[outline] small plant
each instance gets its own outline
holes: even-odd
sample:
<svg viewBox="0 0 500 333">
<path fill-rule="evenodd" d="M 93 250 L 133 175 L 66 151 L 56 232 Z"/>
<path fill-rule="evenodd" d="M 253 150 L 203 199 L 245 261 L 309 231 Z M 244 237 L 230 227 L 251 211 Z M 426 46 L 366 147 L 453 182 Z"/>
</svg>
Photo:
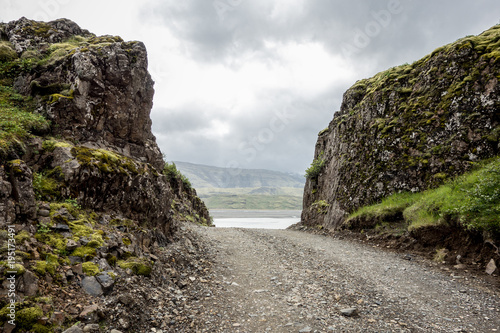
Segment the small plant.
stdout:
<svg viewBox="0 0 500 333">
<path fill-rule="evenodd" d="M 70 198 L 69 198 L 65 200 L 65 203 L 69 204 L 75 208 L 76 209 L 81 210 L 82 208 L 78 203 L 76 199 Z"/>
<path fill-rule="evenodd" d="M 43 223 L 42 223 L 41 222 L 37 224 L 37 232 L 43 234 L 52 232 L 51 231 L 47 224 Z"/>
<path fill-rule="evenodd" d="M 39 173 L 35 172 L 33 175 L 33 186 L 35 194 L 38 200 L 42 200 L 46 199 L 50 200 L 54 200 L 60 197 L 61 194 L 59 189 L 61 185 L 54 179 L 49 177 L 44 173 Z"/>
<path fill-rule="evenodd" d="M 181 180 L 184 186 L 188 190 L 192 188 L 192 186 L 189 180 L 186 176 L 182 175 L 181 173 L 173 162 L 171 164 L 167 162 L 166 162 L 163 170 L 163 174 L 169 178 L 169 180 L 177 179 Z"/>
<path fill-rule="evenodd" d="M 311 164 L 311 165 L 306 171 L 305 177 L 309 179 L 313 179 L 318 177 L 327 161 L 323 158 L 324 152 L 321 152 L 318 156 Z"/>
<path fill-rule="evenodd" d="M 443 248 L 435 250 L 437 251 L 433 258 L 433 261 L 440 263 L 444 261 L 446 257 L 447 253 L 448 255 L 448 250 L 444 248 Z"/>
<path fill-rule="evenodd" d="M 318 214 L 323 214 L 323 215 L 328 213 L 328 210 L 330 206 L 325 200 L 319 200 L 315 202 L 314 202 L 311 206 L 312 209 L 316 209 Z"/>
</svg>

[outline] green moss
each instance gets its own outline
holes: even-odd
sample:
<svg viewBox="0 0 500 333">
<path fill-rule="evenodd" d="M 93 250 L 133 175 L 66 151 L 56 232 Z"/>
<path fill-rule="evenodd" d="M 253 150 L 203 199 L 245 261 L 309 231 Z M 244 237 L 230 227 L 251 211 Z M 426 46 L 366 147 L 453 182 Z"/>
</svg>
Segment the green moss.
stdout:
<svg viewBox="0 0 500 333">
<path fill-rule="evenodd" d="M 44 315 L 42 310 L 40 307 L 36 306 L 35 307 L 31 307 L 22 309 L 16 312 L 16 326 L 18 326 L 22 328 L 27 329 L 31 328 L 37 321 L 39 319 Z"/>
<path fill-rule="evenodd" d="M 60 99 L 73 99 L 73 90 L 70 90 L 66 91 L 66 90 L 60 93 L 51 94 L 48 99 L 47 103 L 49 104 L 53 104 L 59 102 Z"/>
<path fill-rule="evenodd" d="M 102 235 L 96 232 L 97 233 L 92 234 L 90 242 L 86 245 L 94 248 L 98 248 L 104 245 L 104 241 L 103 240 Z"/>
<path fill-rule="evenodd" d="M 362 207 L 353 213 L 348 216 L 346 223 L 348 223 L 355 218 L 362 217 L 366 219 L 375 219 L 379 221 L 385 220 L 392 216 L 399 214 L 397 213 L 402 214 L 405 209 L 413 204 L 419 197 L 419 195 L 407 192 L 395 194 L 384 199 L 379 203 L 374 205 Z"/>
<path fill-rule="evenodd" d="M 91 44 L 97 45 L 98 44 L 105 44 L 120 43 L 124 42 L 122 38 L 118 36 L 105 35 L 103 36 L 93 37 L 89 39 L 88 38 L 88 43 Z"/>
<path fill-rule="evenodd" d="M 407 224 L 409 229 L 413 229 L 431 225 L 447 224 L 451 222 L 460 224 L 464 229 L 472 229 L 487 232 L 500 239 L 500 189 L 500 156 L 482 164 L 477 170 L 470 172 L 451 180 L 437 188 L 420 193 L 406 193 L 393 195 L 386 198 L 380 204 L 364 207 L 351 214 L 346 221 L 346 224 L 358 217 L 379 221 L 383 220 L 388 216 L 392 216 L 396 214 L 402 214 Z M 436 174 L 438 178 L 447 176 L 445 174 Z"/>
<path fill-rule="evenodd" d="M 45 151 L 52 152 L 58 147 L 66 147 L 70 148 L 74 146 L 73 145 L 67 142 L 53 139 L 49 139 L 44 141 L 43 140 L 42 147 Z"/>
<path fill-rule="evenodd" d="M 60 190 L 63 185 L 62 183 L 50 177 L 44 172 L 38 173 L 40 172 L 33 172 L 33 187 L 36 197 L 40 200 L 46 200 L 50 201 L 59 199 L 61 196 L 61 192 Z"/>
<path fill-rule="evenodd" d="M 21 245 L 25 241 L 30 239 L 31 238 L 31 234 L 24 230 L 21 230 L 14 238 L 17 244 Z"/>
<path fill-rule="evenodd" d="M 66 245 L 67 241 L 66 240 L 61 234 L 57 233 L 50 232 L 44 233 L 46 232 L 40 233 L 40 232 L 36 234 L 35 233 L 35 238 L 39 241 L 48 245 L 55 249 L 62 251 L 66 250 Z"/>
<path fill-rule="evenodd" d="M 131 245 L 132 241 L 131 243 L 131 240 L 125 237 L 122 237 L 122 241 L 124 245 L 128 246 Z"/>
<path fill-rule="evenodd" d="M 77 248 L 73 251 L 72 256 L 76 256 L 80 257 L 84 259 L 91 259 L 95 257 L 96 253 L 96 249 L 92 247 L 86 246 L 82 246 Z"/>
<path fill-rule="evenodd" d="M 10 42 L 4 41 L 0 41 L 0 62 L 10 62 L 18 58 L 18 56 L 13 46 Z"/>
<path fill-rule="evenodd" d="M 21 264 L 17 263 L 13 264 L 13 268 L 8 262 L 4 261 L 1 261 L 0 264 L 1 267 L 2 265 L 5 269 L 4 274 L 6 276 L 12 274 L 7 272 L 15 272 L 14 274 L 18 276 L 22 275 L 24 274 L 26 270 L 24 266 Z"/>
<path fill-rule="evenodd" d="M 49 296 L 43 296 L 39 297 L 36 297 L 34 300 L 35 302 L 40 303 L 49 304 L 53 304 L 53 301 L 51 297 Z"/>
<path fill-rule="evenodd" d="M 43 276 L 47 273 L 51 274 L 53 277 L 56 273 L 57 267 L 59 267 L 59 263 L 58 258 L 56 255 L 48 254 L 46 256 L 46 260 L 44 261 L 35 261 L 35 265 L 34 268 L 35 272 L 36 272 L 42 276 Z"/>
<path fill-rule="evenodd" d="M 92 262 L 86 262 L 82 264 L 82 269 L 85 274 L 90 276 L 94 276 L 100 273 L 99 267 L 94 263 Z"/>
<path fill-rule="evenodd" d="M 318 214 L 327 214 L 330 206 L 332 205 L 328 204 L 325 200 L 317 200 L 319 201 L 315 201 L 312 205 L 311 203 L 311 209 L 315 209 L 316 210 Z"/>
<path fill-rule="evenodd" d="M 125 226 L 130 228 L 131 227 L 135 226 L 136 224 L 133 220 L 127 219 L 115 218 L 117 219 L 113 219 L 110 221 L 110 225 L 115 226 Z"/>
<path fill-rule="evenodd" d="M 84 218 L 85 219 L 81 219 L 69 222 L 68 224 L 73 235 L 80 238 L 82 237 L 86 237 L 86 238 L 90 237 L 94 233 L 94 229 L 92 227 L 88 222 L 88 220 Z"/>
<path fill-rule="evenodd" d="M 438 179 L 443 180 L 447 178 L 449 176 L 445 173 L 437 173 L 435 174 L 431 177 Z"/>
<path fill-rule="evenodd" d="M 84 147 L 74 147 L 71 151 L 72 155 L 76 158 L 81 165 L 97 167 L 102 173 L 125 173 L 138 174 L 139 172 L 135 162 L 131 159 L 123 155 L 102 149 L 92 149 Z"/>
<path fill-rule="evenodd" d="M 86 216 L 79 206 L 74 204 L 71 202 L 59 202 L 57 203 L 51 203 L 50 206 L 50 216 L 52 217 L 56 215 L 58 211 L 62 209 L 62 208 L 66 208 L 71 215 L 76 218 L 80 218 L 80 216 L 83 220 Z M 87 220 L 88 223 L 91 220 Z M 83 213 L 83 217 L 81 216 Z"/>
<path fill-rule="evenodd" d="M 131 257 L 126 260 L 121 260 L 117 262 L 117 265 L 123 269 L 131 269 L 134 274 L 141 275 L 149 276 L 152 270 L 152 263 L 144 258 Z"/>
<path fill-rule="evenodd" d="M 109 265 L 114 266 L 116 265 L 117 261 L 117 260 L 116 256 L 114 256 L 110 254 L 109 253 L 106 257 L 106 259 Z"/>
<path fill-rule="evenodd" d="M 329 132 L 329 128 L 328 127 L 324 129 L 318 133 L 318 136 L 322 136 L 322 135 L 327 133 Z"/>
</svg>

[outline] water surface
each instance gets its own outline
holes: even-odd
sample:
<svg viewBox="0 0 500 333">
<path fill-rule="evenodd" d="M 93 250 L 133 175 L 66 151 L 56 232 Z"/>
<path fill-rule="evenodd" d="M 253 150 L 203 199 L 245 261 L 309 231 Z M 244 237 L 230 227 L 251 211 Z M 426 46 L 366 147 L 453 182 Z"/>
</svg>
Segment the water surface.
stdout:
<svg viewBox="0 0 500 333">
<path fill-rule="evenodd" d="M 291 225 L 300 222 L 301 211 L 293 210 L 218 210 L 214 209 L 209 211 L 214 220 L 214 224 L 216 227 L 225 228 L 231 227 L 236 228 L 248 228 L 271 229 L 285 229 Z"/>
</svg>

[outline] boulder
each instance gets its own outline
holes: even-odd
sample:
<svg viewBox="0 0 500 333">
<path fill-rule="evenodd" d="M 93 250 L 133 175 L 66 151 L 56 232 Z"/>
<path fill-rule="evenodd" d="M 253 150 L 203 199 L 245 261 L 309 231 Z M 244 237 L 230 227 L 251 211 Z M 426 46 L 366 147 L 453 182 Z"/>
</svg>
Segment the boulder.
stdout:
<svg viewBox="0 0 500 333">
<path fill-rule="evenodd" d="M 97 280 L 94 276 L 86 276 L 81 282 L 83 290 L 88 294 L 92 296 L 100 296 L 103 294 L 103 290 L 100 283 Z"/>
</svg>

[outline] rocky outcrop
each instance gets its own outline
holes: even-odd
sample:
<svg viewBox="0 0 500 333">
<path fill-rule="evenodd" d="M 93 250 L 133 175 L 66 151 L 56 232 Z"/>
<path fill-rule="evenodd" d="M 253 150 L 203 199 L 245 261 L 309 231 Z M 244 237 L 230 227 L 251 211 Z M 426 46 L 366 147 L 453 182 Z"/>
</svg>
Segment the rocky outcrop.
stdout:
<svg viewBox="0 0 500 333">
<path fill-rule="evenodd" d="M 440 185 L 445 181 L 470 169 L 475 162 L 495 156 L 499 153 L 500 111 L 500 26 L 496 26 L 478 36 L 470 36 L 436 50 L 431 54 L 414 63 L 392 68 L 369 79 L 359 81 L 345 93 L 340 111 L 336 113 L 328 128 L 320 132 L 316 146 L 315 161 L 308 171 L 309 176 L 305 185 L 302 223 L 312 226 L 320 225 L 331 229 L 339 228 L 347 215 L 362 206 L 374 203 L 390 194 L 403 191 L 417 192 Z"/>
<path fill-rule="evenodd" d="M 143 43 L 134 41 L 125 43 L 120 37 L 110 36 L 97 37 L 68 20 L 59 20 L 47 23 L 30 21 L 24 18 L 4 25 L 1 29 L 3 36 L 10 42 L 20 58 L 31 59 L 29 66 L 15 78 L 13 84 L 18 92 L 35 97 L 39 112 L 52 122 L 52 134 L 61 136 L 91 147 L 100 148 L 106 147 L 125 155 L 153 165 L 160 170 L 163 165 L 162 156 L 151 130 L 151 120 L 149 116 L 154 92 L 152 79 L 147 70 L 147 53 Z"/>
<path fill-rule="evenodd" d="M 80 28 L 76 23 L 63 19 L 46 23 L 23 19 L 0 25 L 0 156 L 0 295 L 0 326 L 9 330 L 7 294 L 15 290 L 19 331 L 62 331 L 62 327 L 80 320 L 99 327 L 96 322 L 105 320 L 107 310 L 105 302 L 98 307 L 96 297 L 113 297 L 115 283 L 135 276 L 134 285 L 120 289 L 135 288 L 154 276 L 158 285 L 171 285 L 157 269 L 164 267 L 176 268 L 175 255 L 165 256 L 165 250 L 186 235 L 180 231 L 181 222 L 186 221 L 207 225 L 211 224 L 208 210 L 187 181 L 178 173 L 168 173 L 152 132 L 150 115 L 153 95 L 153 82 L 147 70 L 147 56 L 145 46 L 139 42 L 124 42 L 120 37 L 108 36 L 98 37 Z M 130 324 L 130 331 L 135 331 L 136 324 Z M 51 298 L 50 305 L 43 300 Z M 148 325 L 142 321 L 141 329 Z"/>
</svg>

